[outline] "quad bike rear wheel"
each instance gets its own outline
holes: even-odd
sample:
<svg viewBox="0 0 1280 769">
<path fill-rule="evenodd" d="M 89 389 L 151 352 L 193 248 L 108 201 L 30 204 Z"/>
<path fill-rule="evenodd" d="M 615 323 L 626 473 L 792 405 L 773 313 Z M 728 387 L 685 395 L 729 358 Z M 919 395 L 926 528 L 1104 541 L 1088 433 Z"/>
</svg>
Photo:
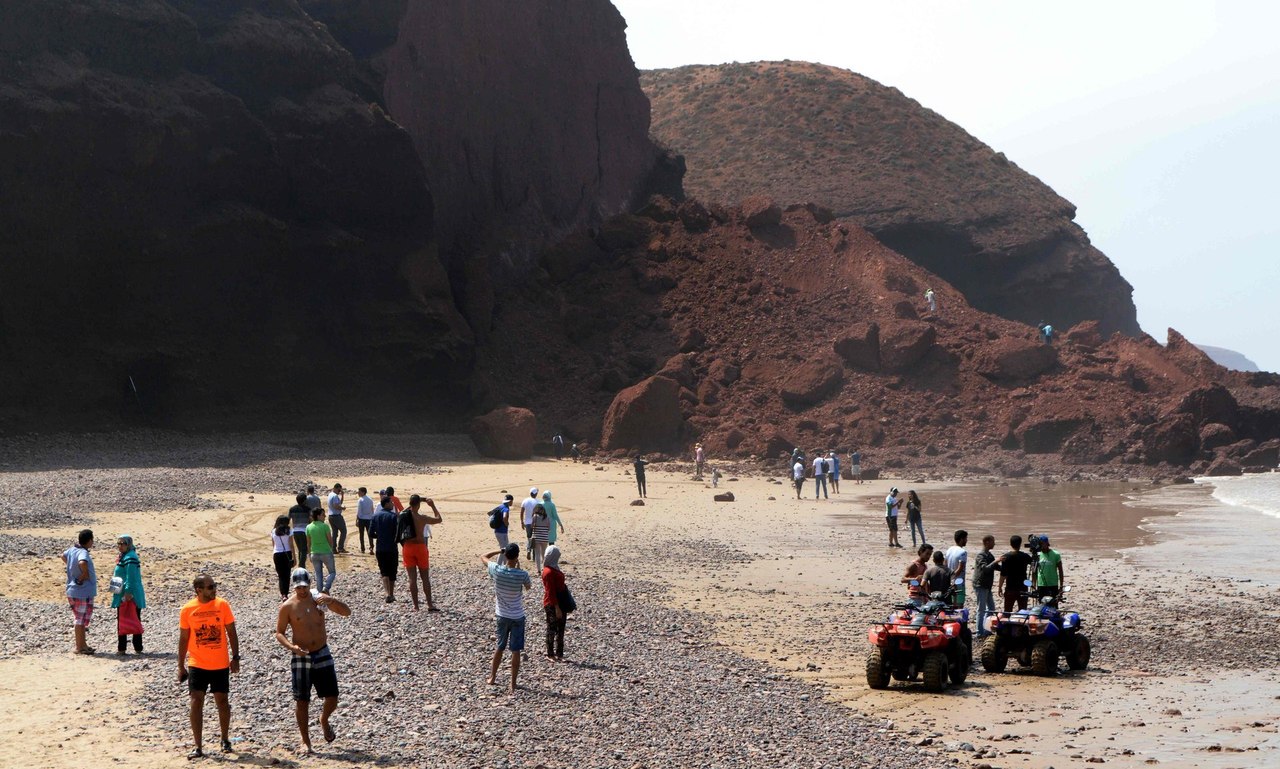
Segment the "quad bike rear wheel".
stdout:
<svg viewBox="0 0 1280 769">
<path fill-rule="evenodd" d="M 883 657 L 883 651 L 879 648 L 873 648 L 869 654 L 866 663 L 866 675 L 868 686 L 873 689 L 884 689 L 888 687 L 890 682 L 888 669 Z"/>
<path fill-rule="evenodd" d="M 1065 656 L 1068 665 L 1071 670 L 1086 670 L 1091 658 L 1091 645 L 1087 636 L 1083 635 L 1078 635 L 1076 639 L 1075 647 L 1073 651 Z"/>
<path fill-rule="evenodd" d="M 950 665 L 949 674 L 950 680 L 952 684 L 959 685 L 963 684 L 967 677 L 972 658 L 972 653 L 967 645 L 962 641 L 956 641 L 958 647 L 955 651 L 955 663 Z"/>
<path fill-rule="evenodd" d="M 1056 675 L 1059 657 L 1059 649 L 1053 641 L 1041 640 L 1035 644 L 1031 652 L 1031 667 L 1034 673 L 1041 676 L 1051 676 Z"/>
<path fill-rule="evenodd" d="M 922 673 L 924 689 L 933 692 L 940 692 L 944 690 L 947 684 L 949 664 L 945 653 L 936 651 L 927 653 L 924 660 Z"/>
<path fill-rule="evenodd" d="M 1008 653 L 1002 647 L 997 636 L 993 634 L 984 641 L 980 653 L 981 662 L 985 671 L 995 673 L 1001 673 L 1005 671 L 1008 663 Z"/>
</svg>

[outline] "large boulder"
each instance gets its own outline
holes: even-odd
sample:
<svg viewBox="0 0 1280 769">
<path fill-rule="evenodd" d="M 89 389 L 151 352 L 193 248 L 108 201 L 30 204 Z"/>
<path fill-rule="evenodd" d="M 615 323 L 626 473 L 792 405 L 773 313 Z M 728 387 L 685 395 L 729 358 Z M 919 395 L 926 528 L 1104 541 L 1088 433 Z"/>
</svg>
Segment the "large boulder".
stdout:
<svg viewBox="0 0 1280 769">
<path fill-rule="evenodd" d="M 1233 443 L 1238 439 L 1235 433 L 1229 426 L 1219 423 L 1208 423 L 1201 428 L 1199 434 L 1201 449 L 1210 451 Z"/>
<path fill-rule="evenodd" d="M 1021 382 L 1034 378 L 1051 369 L 1057 363 L 1057 352 L 1052 346 L 1031 340 L 1012 337 L 1003 337 L 982 346 L 975 355 L 974 364 L 977 372 L 992 380 Z"/>
<path fill-rule="evenodd" d="M 655 375 L 619 392 L 607 410 L 602 429 L 601 445 L 604 450 L 631 449 L 650 451 L 671 448 L 678 442 L 680 430 L 684 422 L 680 402 L 681 385 L 673 379 Z"/>
<path fill-rule="evenodd" d="M 536 416 L 530 411 L 523 408 L 504 406 L 495 409 L 472 420 L 469 432 L 476 449 L 482 456 L 500 459 L 516 460 L 529 458 L 532 454 L 537 432 Z"/>
<path fill-rule="evenodd" d="M 1057 453 L 1066 441 L 1086 424 L 1086 420 L 1074 417 L 1034 417 L 1028 419 L 1019 426 L 1015 433 L 1025 453 L 1032 454 Z"/>
<path fill-rule="evenodd" d="M 742 214 L 748 227 L 752 229 L 757 229 L 775 226 L 781 222 L 782 212 L 778 204 L 767 196 L 756 195 L 749 197 L 742 201 L 741 206 Z"/>
<path fill-rule="evenodd" d="M 860 322 L 850 326 L 838 335 L 833 344 L 834 350 L 850 367 L 874 372 L 880 368 L 880 352 L 879 325 L 873 322 Z"/>
<path fill-rule="evenodd" d="M 901 371 L 915 364 L 924 358 L 934 346 L 936 342 L 936 332 L 933 326 L 925 322 L 915 321 L 900 321 L 891 326 L 880 329 L 880 361 L 883 368 L 889 371 Z"/>
<path fill-rule="evenodd" d="M 793 407 L 802 407 L 819 403 L 837 390 L 843 380 L 844 370 L 838 361 L 824 358 L 805 362 L 796 367 L 782 382 L 780 394 L 785 403 Z"/>
<path fill-rule="evenodd" d="M 1176 465 L 1185 465 L 1193 459 L 1199 447 L 1199 435 L 1195 418 L 1188 414 L 1170 414 L 1148 426 L 1142 432 L 1142 441 L 1148 463 L 1155 464 L 1163 461 Z"/>
<path fill-rule="evenodd" d="M 1238 476 L 1243 474 L 1243 470 L 1240 464 L 1230 458 L 1224 457 L 1218 457 L 1212 461 L 1204 472 L 1204 475 L 1213 477 L 1234 476 Z"/>
<path fill-rule="evenodd" d="M 1218 423 L 1234 428 L 1239 424 L 1239 408 L 1236 400 L 1226 388 L 1219 384 L 1213 384 L 1208 386 L 1195 389 L 1186 394 L 1175 408 L 1177 412 L 1190 415 L 1199 426 L 1208 423 Z"/>
</svg>

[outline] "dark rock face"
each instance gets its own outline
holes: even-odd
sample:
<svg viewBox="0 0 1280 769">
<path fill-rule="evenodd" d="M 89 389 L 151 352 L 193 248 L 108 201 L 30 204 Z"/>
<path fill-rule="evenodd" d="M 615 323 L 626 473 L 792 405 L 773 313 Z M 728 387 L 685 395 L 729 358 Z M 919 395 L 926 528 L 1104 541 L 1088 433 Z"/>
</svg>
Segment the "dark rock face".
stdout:
<svg viewBox="0 0 1280 769">
<path fill-rule="evenodd" d="M 1199 438 L 1196 419 L 1187 414 L 1171 414 L 1148 427 L 1143 433 L 1142 440 L 1145 449 L 1147 461 L 1152 464 L 1164 461 L 1176 465 L 1184 465 L 1191 460 L 1199 446 Z"/>
<path fill-rule="evenodd" d="M 384 114 L 349 53 L 292 2 L 97 2 L 34 0 L 0 7 L 0 234 L 5 254 L 0 270 L 5 299 L 0 324 L 7 364 L 0 373 L 0 390 L 10 414 L 137 414 L 155 421 L 217 422 L 231 413 L 289 420 L 303 412 L 352 416 L 351 403 L 377 402 L 418 411 L 449 408 L 458 398 L 446 383 L 469 366 L 471 335 L 458 313 L 431 238 L 432 200 L 410 137 Z M 394 377 L 369 377 L 369 367 L 395 358 L 408 362 Z M 57 377 L 30 375 L 54 360 L 64 362 Z"/>
<path fill-rule="evenodd" d="M 935 327 L 924 322 L 916 321 L 901 321 L 880 331 L 880 361 L 887 371 L 902 371 L 920 361 L 934 346 L 937 337 Z"/>
<path fill-rule="evenodd" d="M 1043 319 L 1064 330 L 1083 320 L 1096 319 L 1102 332 L 1139 333 L 1131 287 L 1074 221 L 1075 207 L 1031 175 L 954 124 L 892 88 L 846 70 L 801 62 L 763 62 L 692 67 L 644 72 L 641 81 L 653 105 L 653 135 L 687 159 L 686 189 L 696 198 L 733 204 L 753 195 L 767 195 L 782 202 L 809 201 L 832 208 L 836 216 L 863 225 L 888 246 L 950 282 L 978 309 L 1033 324 Z"/>
<path fill-rule="evenodd" d="M 636 448 L 651 450 L 669 448 L 677 443 L 683 420 L 680 404 L 680 386 L 675 380 L 662 376 L 653 376 L 619 392 L 606 412 L 602 430 L 601 445 L 603 449 Z"/>
<path fill-rule="evenodd" d="M 783 381 L 780 391 L 781 398 L 788 404 L 794 406 L 804 406 L 818 403 L 836 391 L 843 380 L 843 369 L 838 361 L 831 359 L 818 359 L 804 362 L 795 367 L 794 371 Z"/>
<path fill-rule="evenodd" d="M 880 353 L 879 328 L 877 323 L 855 323 L 844 331 L 834 342 L 834 350 L 849 366 L 868 371 L 878 370 L 880 366 Z"/>
<path fill-rule="evenodd" d="M 537 434 L 537 423 L 535 415 L 527 409 L 512 407 L 500 407 L 472 420 L 470 427 L 470 436 L 479 453 L 483 456 L 511 460 L 528 459 L 532 454 Z"/>
</svg>

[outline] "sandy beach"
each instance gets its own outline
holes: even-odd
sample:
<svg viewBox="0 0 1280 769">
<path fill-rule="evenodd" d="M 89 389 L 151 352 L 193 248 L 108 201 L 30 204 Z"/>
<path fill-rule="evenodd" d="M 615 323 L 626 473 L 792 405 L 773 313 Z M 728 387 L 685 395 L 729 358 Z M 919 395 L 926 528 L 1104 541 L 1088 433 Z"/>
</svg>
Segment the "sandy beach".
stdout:
<svg viewBox="0 0 1280 769">
<path fill-rule="evenodd" d="M 859 486 L 845 480 L 829 500 L 795 500 L 794 490 L 774 479 L 728 467 L 721 484 L 737 501 L 718 504 L 687 463 L 651 466 L 645 506 L 630 505 L 637 495 L 628 463 L 482 462 L 459 436 L 229 435 L 192 446 L 170 435 L 8 444 L 0 461 L 0 620 L 10 631 L 0 636 L 1 703 L 10 717 L 0 726 L 0 765 L 66 767 L 122 761 L 141 767 L 181 766 L 190 740 L 183 689 L 173 680 L 177 609 L 190 595 L 189 579 L 201 569 L 216 575 L 238 616 L 246 668 L 232 684 L 234 760 L 253 765 L 295 765 L 285 652 L 270 638 L 276 601 L 267 530 L 301 484 L 384 487 L 432 496 L 445 516 L 431 543 L 433 584 L 442 614 L 414 614 L 405 602 L 382 604 L 372 557 L 359 555 L 354 528 L 333 591 L 354 606 L 350 620 L 331 619 L 330 636 L 344 689 L 337 742 L 302 762 L 309 766 L 384 764 L 510 766 L 988 765 L 1037 767 L 1082 765 L 1261 766 L 1280 761 L 1280 678 L 1274 586 L 1181 567 L 1200 547 L 1194 540 L 1165 538 L 1150 523 L 1175 511 L 1143 505 L 1146 483 L 1014 485 L 884 479 Z M 1064 557 L 1071 606 L 1084 616 L 1095 654 L 1089 670 L 1045 679 L 1018 672 L 991 676 L 976 666 L 965 685 L 934 696 L 908 684 L 873 693 L 865 683 L 866 629 L 904 594 L 897 582 L 911 551 L 886 548 L 881 501 L 889 485 L 916 489 L 924 499 L 926 533 L 940 544 L 960 525 L 970 530 L 970 558 L 984 533 L 996 534 L 1001 553 L 1010 534 L 1048 531 Z M 492 628 L 492 590 L 475 556 L 495 548 L 484 516 L 506 490 L 521 499 L 532 485 L 552 490 L 567 531 L 560 540 L 566 574 L 584 608 L 569 621 L 564 665 L 532 655 L 521 675 L 525 688 L 512 698 L 483 684 Z M 108 592 L 112 537 L 125 531 L 136 537 L 148 591 L 146 655 L 117 658 Z M 84 525 L 98 533 L 99 609 L 89 634 L 98 656 L 73 656 L 58 555 Z M 528 595 L 530 651 L 541 644 L 540 586 Z"/>
</svg>

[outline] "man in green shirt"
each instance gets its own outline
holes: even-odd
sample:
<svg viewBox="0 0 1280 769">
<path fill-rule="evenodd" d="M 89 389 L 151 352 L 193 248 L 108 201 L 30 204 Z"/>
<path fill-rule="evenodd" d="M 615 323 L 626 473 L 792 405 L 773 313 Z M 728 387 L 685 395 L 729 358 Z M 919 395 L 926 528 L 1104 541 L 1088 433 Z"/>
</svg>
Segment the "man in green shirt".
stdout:
<svg viewBox="0 0 1280 769">
<path fill-rule="evenodd" d="M 317 509 L 312 511 L 312 523 L 308 525 L 306 532 L 311 561 L 315 575 L 316 588 L 323 593 L 329 593 L 336 576 L 333 533 L 331 529 L 324 519 L 324 511 Z M 326 582 L 323 571 L 327 567 L 329 574 Z"/>
<path fill-rule="evenodd" d="M 1065 577 L 1060 553 L 1052 549 L 1047 535 L 1039 535 L 1040 550 L 1036 562 L 1033 579 L 1037 597 L 1042 598 L 1046 596 L 1057 596 Z"/>
</svg>

